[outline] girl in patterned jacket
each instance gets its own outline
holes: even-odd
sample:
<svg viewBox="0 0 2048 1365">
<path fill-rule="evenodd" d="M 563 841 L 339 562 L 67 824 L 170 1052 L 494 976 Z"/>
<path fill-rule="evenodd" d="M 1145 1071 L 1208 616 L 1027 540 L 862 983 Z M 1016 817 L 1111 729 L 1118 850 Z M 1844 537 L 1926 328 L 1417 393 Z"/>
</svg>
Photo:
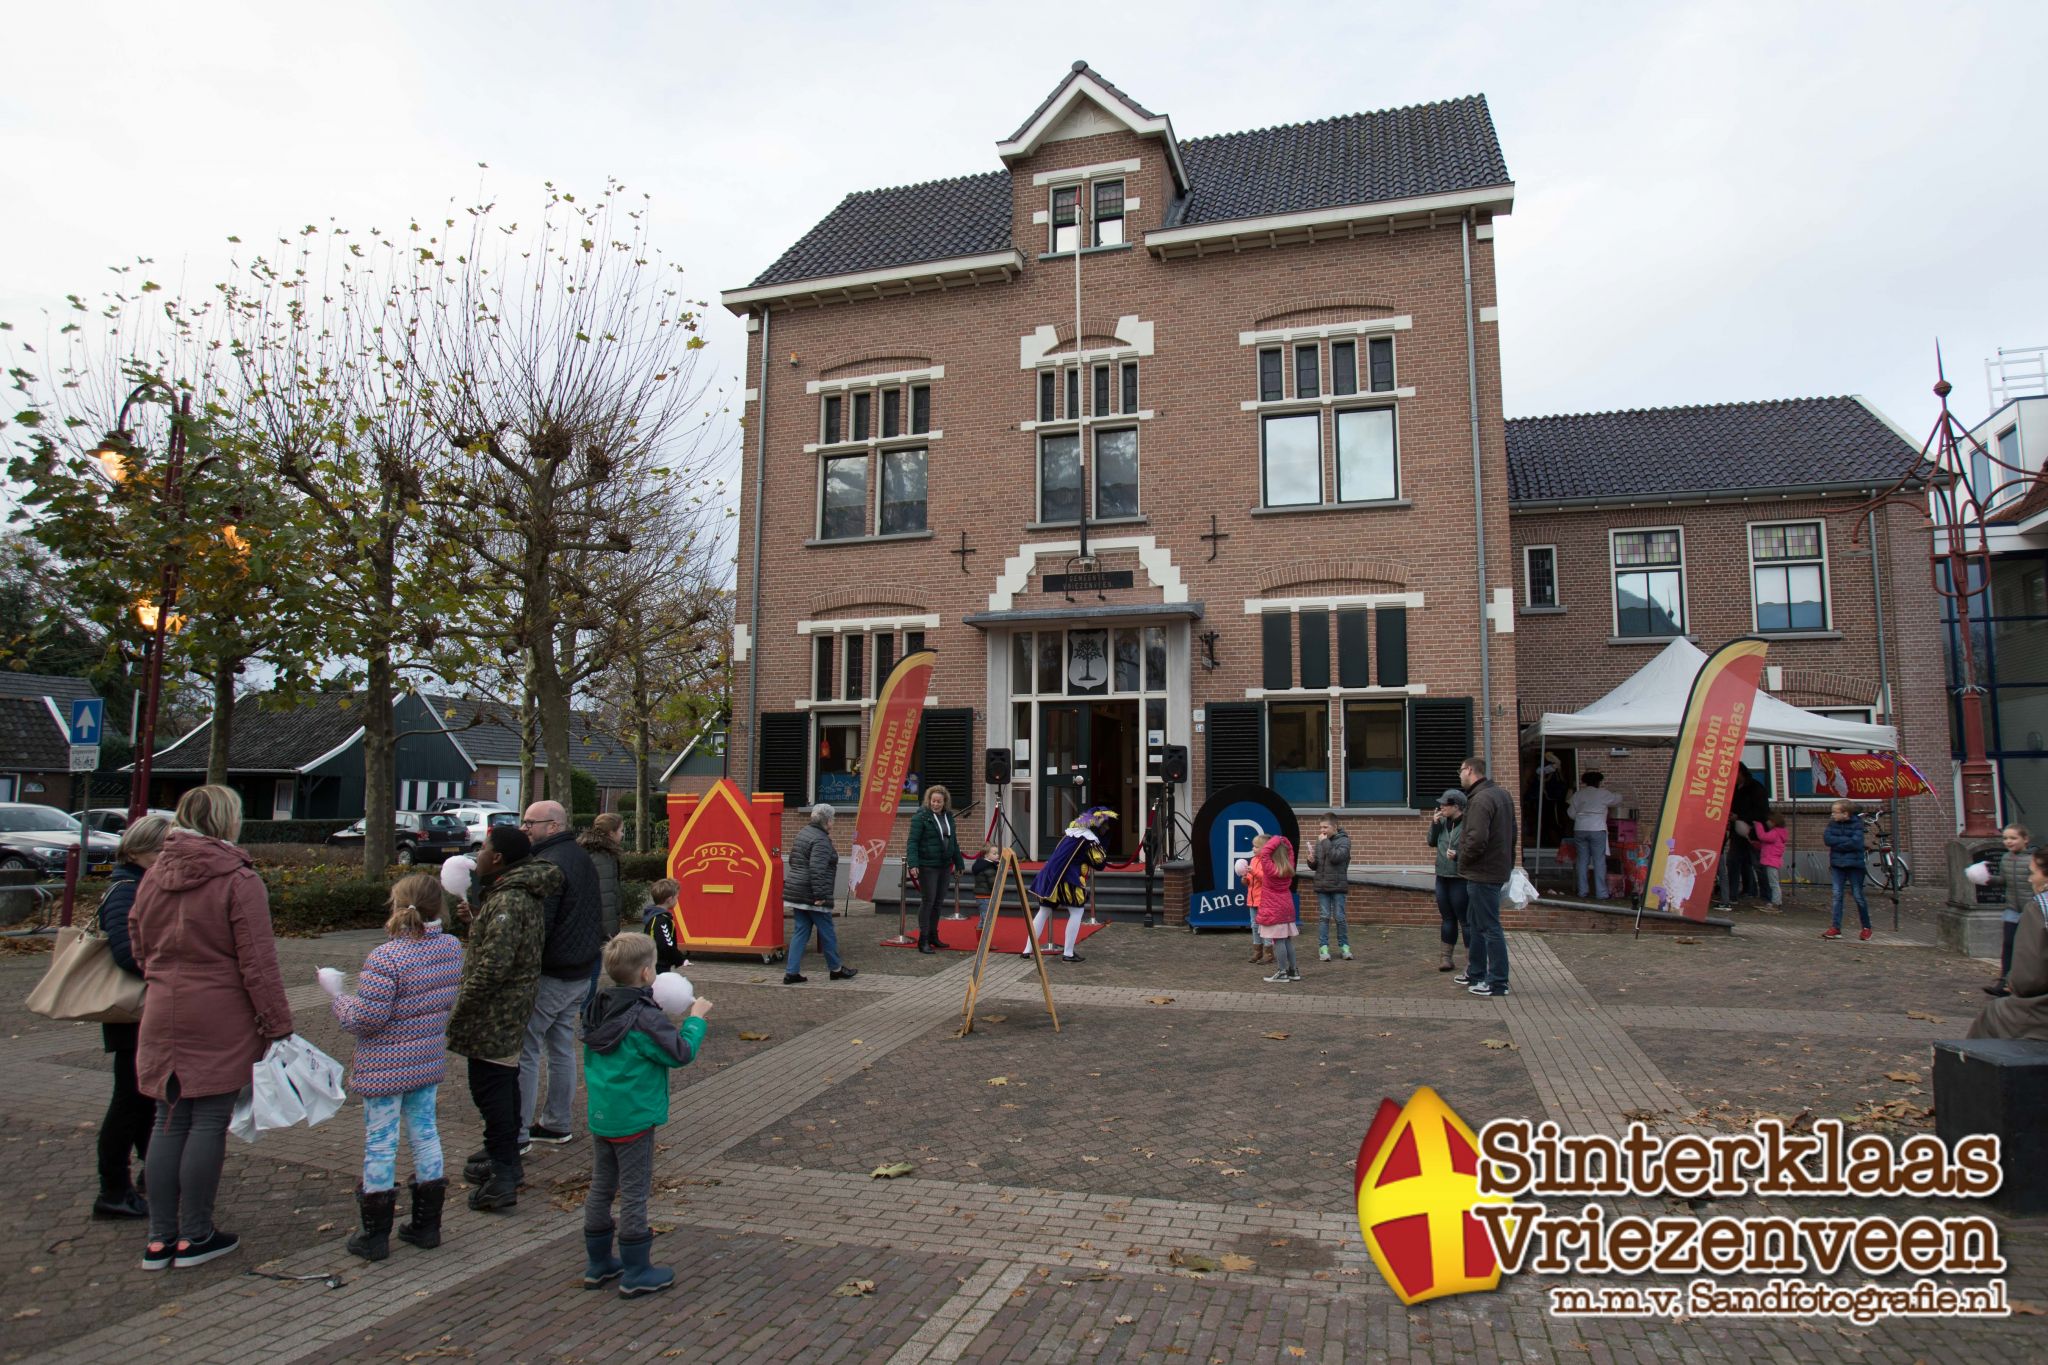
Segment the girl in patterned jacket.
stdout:
<svg viewBox="0 0 2048 1365">
<path fill-rule="evenodd" d="M 423 1248 L 438 1247 L 446 1184 L 443 1155 L 436 1123 L 436 1095 L 443 1076 L 447 1025 L 461 976 L 461 943 L 441 927 L 442 887 L 437 875 L 417 872 L 399 880 L 392 892 L 387 941 L 370 951 L 354 993 L 344 993 L 341 972 L 321 967 L 319 981 L 331 996 L 336 1022 L 357 1039 L 350 1084 L 364 1100 L 366 1140 L 362 1180 L 356 1191 L 362 1228 L 348 1240 L 347 1251 L 369 1260 L 385 1260 L 395 1208 L 395 1162 L 401 1123 L 409 1130 L 414 1163 L 411 1197 L 412 1219 L 398 1228 L 399 1239 Z"/>
</svg>

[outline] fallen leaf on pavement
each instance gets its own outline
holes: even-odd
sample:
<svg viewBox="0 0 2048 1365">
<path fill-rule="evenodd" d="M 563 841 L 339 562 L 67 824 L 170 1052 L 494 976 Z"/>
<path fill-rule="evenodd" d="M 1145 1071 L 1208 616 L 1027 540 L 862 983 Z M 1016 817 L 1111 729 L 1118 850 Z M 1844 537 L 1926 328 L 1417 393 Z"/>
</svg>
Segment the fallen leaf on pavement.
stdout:
<svg viewBox="0 0 2048 1365">
<path fill-rule="evenodd" d="M 1237 1254 L 1224 1254 L 1220 1259 L 1221 1268 L 1226 1271 L 1236 1272 L 1253 1270 L 1255 1263 L 1253 1258 Z"/>
<path fill-rule="evenodd" d="M 1303 1358 L 1306 1354 L 1305 1348 L 1297 1346 L 1291 1346 L 1287 1348 L 1290 1356 L 1297 1358 Z"/>
<path fill-rule="evenodd" d="M 1124 1314 L 1119 1314 L 1114 1318 L 1114 1322 L 1118 1325 L 1131 1325 L 1135 1320 L 1134 1315 Z"/>
<path fill-rule="evenodd" d="M 871 1172 L 871 1178 L 878 1179 L 893 1179 L 912 1173 L 915 1168 L 911 1163 L 902 1162 L 884 1163 L 877 1167 Z"/>
<path fill-rule="evenodd" d="M 42 1311 L 39 1307 L 24 1307 L 11 1315 L 11 1319 L 19 1319 L 35 1317 L 40 1315 Z"/>
<path fill-rule="evenodd" d="M 1482 1046 L 1492 1050 L 1518 1050 L 1515 1044 L 1507 1040 L 1489 1038 L 1482 1040 Z"/>
<path fill-rule="evenodd" d="M 1148 1003 L 1161 1006 L 1173 1003 L 1174 997 L 1168 996 L 1153 996 L 1147 998 Z"/>
<path fill-rule="evenodd" d="M 1908 1083 L 1916 1083 L 1922 1080 L 1920 1073 L 1905 1071 L 1890 1071 L 1885 1074 L 1887 1079 L 1895 1082 Z"/>
<path fill-rule="evenodd" d="M 1690 936 L 1677 936 L 1673 938 L 1672 942 L 1679 945 L 1697 945 L 1700 941 L 1698 938 Z"/>
<path fill-rule="evenodd" d="M 2019 1301 L 2012 1301 L 2009 1305 L 2011 1311 L 2014 1315 L 2033 1316 L 2048 1316 L 2048 1310 L 2034 1303 Z"/>
<path fill-rule="evenodd" d="M 1282 1031 L 1271 1031 L 1263 1034 L 1264 1038 L 1272 1040 L 1286 1040 L 1291 1036 L 1288 1032 Z"/>
<path fill-rule="evenodd" d="M 755 1042 L 769 1040 L 772 1035 L 762 1032 L 741 1031 L 738 1036 L 741 1041 Z"/>
<path fill-rule="evenodd" d="M 1906 1011 L 1906 1018 L 1928 1022 L 1940 1022 L 1939 1018 L 1935 1015 L 1924 1011 Z"/>
<path fill-rule="evenodd" d="M 1002 1014 L 989 1014 L 981 1016 L 981 1021 L 989 1023 L 1001 1023 L 1006 1021 L 1007 1016 Z"/>
<path fill-rule="evenodd" d="M 1186 1252 L 1177 1248 L 1169 1253 L 1169 1264 L 1200 1273 L 1213 1272 L 1221 1268 L 1216 1260 L 1208 1256 Z"/>
<path fill-rule="evenodd" d="M 856 1279 L 849 1279 L 831 1291 L 831 1296 L 848 1298 L 872 1295 L 875 1290 L 875 1284 L 872 1280 Z"/>
<path fill-rule="evenodd" d="M 1005 1075 L 999 1075 L 988 1079 L 985 1084 L 989 1086 L 1007 1086 L 1009 1083 L 1009 1078 Z"/>
</svg>

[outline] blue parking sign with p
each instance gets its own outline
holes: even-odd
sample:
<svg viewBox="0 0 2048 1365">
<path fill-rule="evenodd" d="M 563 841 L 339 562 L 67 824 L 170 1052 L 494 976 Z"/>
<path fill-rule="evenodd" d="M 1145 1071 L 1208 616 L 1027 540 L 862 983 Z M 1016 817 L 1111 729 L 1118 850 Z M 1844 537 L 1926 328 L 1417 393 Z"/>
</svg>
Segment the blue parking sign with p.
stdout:
<svg viewBox="0 0 2048 1365">
<path fill-rule="evenodd" d="M 99 745 L 102 740 L 104 701 L 97 698 L 81 698 L 72 700 L 68 741 L 75 746 Z"/>
</svg>

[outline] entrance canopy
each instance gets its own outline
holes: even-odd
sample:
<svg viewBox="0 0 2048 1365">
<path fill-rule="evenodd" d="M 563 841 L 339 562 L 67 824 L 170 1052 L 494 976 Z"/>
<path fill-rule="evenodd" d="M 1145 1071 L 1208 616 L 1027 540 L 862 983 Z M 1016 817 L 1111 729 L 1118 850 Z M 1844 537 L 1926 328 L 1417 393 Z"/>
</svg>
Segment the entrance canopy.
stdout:
<svg viewBox="0 0 2048 1365">
<path fill-rule="evenodd" d="M 1604 697 L 1575 713 L 1547 713 L 1521 733 L 1523 748 L 1562 744 L 1598 743 L 1644 747 L 1673 747 L 1694 680 L 1708 657 L 1688 640 L 1677 638 L 1632 677 Z M 1824 717 L 1786 703 L 1759 690 L 1746 742 L 1851 751 L 1897 751 L 1895 727 Z"/>
</svg>

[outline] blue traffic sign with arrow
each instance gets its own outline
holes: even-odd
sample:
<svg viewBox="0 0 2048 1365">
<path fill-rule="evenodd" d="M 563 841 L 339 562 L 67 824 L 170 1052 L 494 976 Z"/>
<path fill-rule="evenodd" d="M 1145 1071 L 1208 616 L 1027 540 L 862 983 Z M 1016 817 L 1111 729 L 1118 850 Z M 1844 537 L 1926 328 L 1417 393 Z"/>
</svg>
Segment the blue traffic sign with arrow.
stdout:
<svg viewBox="0 0 2048 1365">
<path fill-rule="evenodd" d="M 101 742 L 104 711 L 104 700 L 96 698 L 81 698 L 72 700 L 69 729 L 69 743 L 75 746 L 97 745 Z"/>
</svg>

